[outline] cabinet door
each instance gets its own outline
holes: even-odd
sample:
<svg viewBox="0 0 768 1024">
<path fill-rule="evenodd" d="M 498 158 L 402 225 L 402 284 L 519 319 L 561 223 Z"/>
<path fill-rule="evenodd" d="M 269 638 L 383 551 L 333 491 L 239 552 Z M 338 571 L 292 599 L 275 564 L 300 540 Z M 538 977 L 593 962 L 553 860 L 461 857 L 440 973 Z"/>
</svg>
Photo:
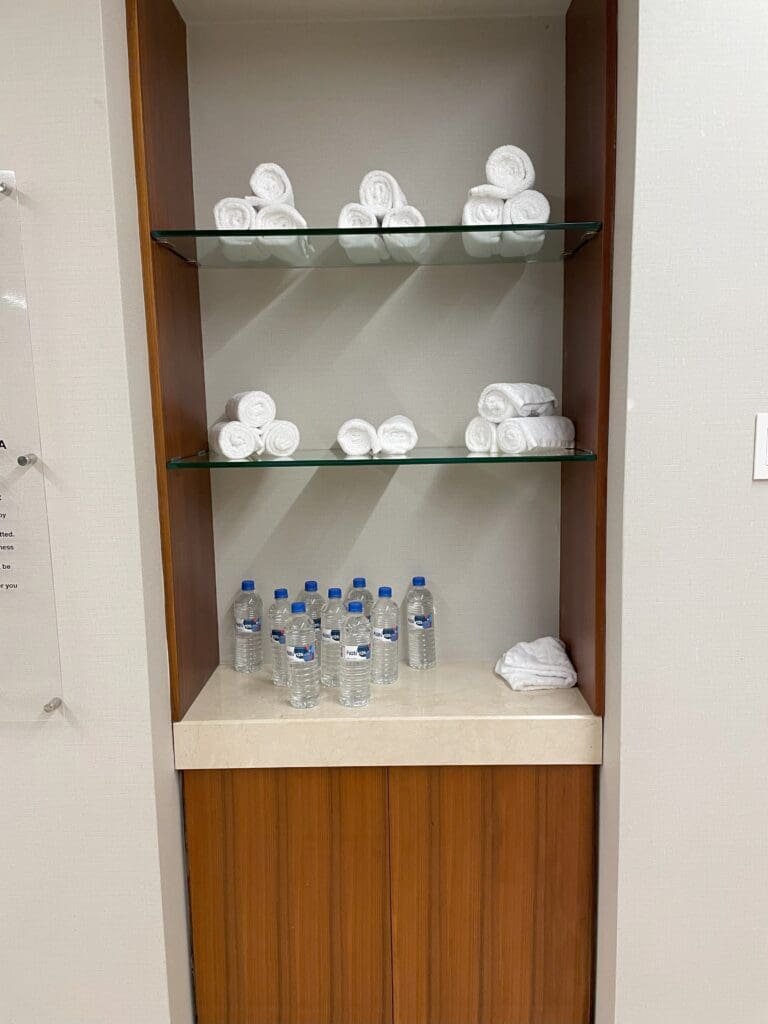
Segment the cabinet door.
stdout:
<svg viewBox="0 0 768 1024">
<path fill-rule="evenodd" d="M 199 1024 L 391 1024 L 391 953 L 388 856 L 387 775 L 384 768 L 297 769 L 186 771 L 184 781 L 196 998 Z"/>
<path fill-rule="evenodd" d="M 568 767 L 454 767 L 390 769 L 390 806 L 394 1011 L 395 1024 L 587 1024 L 590 1017 L 593 936 L 594 865 L 594 770 L 588 766 Z"/>
</svg>

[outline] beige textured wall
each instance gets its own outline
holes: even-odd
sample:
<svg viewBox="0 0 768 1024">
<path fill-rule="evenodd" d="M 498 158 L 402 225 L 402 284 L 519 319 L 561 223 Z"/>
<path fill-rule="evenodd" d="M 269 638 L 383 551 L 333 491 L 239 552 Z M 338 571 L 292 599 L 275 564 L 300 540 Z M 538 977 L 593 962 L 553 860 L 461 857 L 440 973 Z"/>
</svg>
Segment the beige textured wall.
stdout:
<svg viewBox="0 0 768 1024">
<path fill-rule="evenodd" d="M 0 164 L 16 170 L 22 195 L 22 223 L 32 344 L 35 352 L 43 456 L 48 470 L 48 500 L 65 708 L 42 724 L 0 724 L 0 1019 L 6 1024 L 183 1024 L 191 1020 L 182 850 L 176 780 L 173 772 L 160 560 L 128 95 L 124 4 L 119 0 L 32 0 L 1 6 L 0 57 L 3 73 Z"/>
<path fill-rule="evenodd" d="M 216 198 L 246 194 L 251 168 L 264 159 L 283 163 L 293 179 L 298 206 L 313 226 L 334 225 L 342 203 L 356 199 L 360 178 L 373 166 L 391 170 L 431 223 L 457 223 L 468 186 L 483 180 L 485 159 L 502 142 L 516 141 L 530 151 L 538 171 L 538 186 L 552 198 L 554 217 L 562 212 L 564 125 L 564 27 L 562 17 L 501 20 L 236 26 L 195 25 L 190 32 L 190 80 L 197 223 L 210 226 Z M 492 380 L 531 379 L 559 387 L 561 375 L 562 266 L 515 267 L 379 268 L 298 273 L 212 271 L 201 275 L 209 415 L 215 419 L 231 392 L 258 386 L 274 394 L 280 415 L 299 422 L 305 447 L 330 447 L 342 420 L 357 414 L 379 421 L 399 411 L 414 418 L 423 444 L 461 444 L 481 387 Z M 558 630 L 559 467 L 529 466 L 292 470 L 214 473 L 216 546 L 223 657 L 231 656 L 230 600 L 243 575 L 255 575 L 263 595 L 282 584 L 295 591 L 306 577 L 317 577 L 325 588 L 360 574 L 394 586 L 398 599 L 414 571 L 427 574 L 439 600 L 441 657 L 493 659 L 511 643 Z M 469 608 L 483 594 L 484 612 L 468 622 Z"/>
<path fill-rule="evenodd" d="M 768 410 L 768 291 L 766 183 L 768 179 L 768 81 L 765 74 L 768 9 L 760 0 L 702 0 L 695 4 L 629 0 L 621 5 L 620 166 L 611 450 L 609 680 L 602 801 L 597 1024 L 764 1024 L 768 1002 L 768 676 L 766 669 L 768 606 L 768 483 L 751 481 L 754 413 Z M 636 111 L 633 78 L 635 59 L 638 67 Z"/>
</svg>

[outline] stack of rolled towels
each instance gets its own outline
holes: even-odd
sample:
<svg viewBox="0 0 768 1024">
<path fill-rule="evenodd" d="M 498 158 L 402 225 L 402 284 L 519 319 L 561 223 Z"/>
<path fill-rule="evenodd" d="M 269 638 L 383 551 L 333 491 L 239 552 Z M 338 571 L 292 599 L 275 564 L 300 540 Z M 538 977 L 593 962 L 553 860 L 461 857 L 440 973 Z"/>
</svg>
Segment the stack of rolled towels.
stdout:
<svg viewBox="0 0 768 1024">
<path fill-rule="evenodd" d="M 375 264 L 390 260 L 403 263 L 419 263 L 429 249 L 429 239 L 427 234 L 417 229 L 425 227 L 425 218 L 417 208 L 409 204 L 401 187 L 393 175 L 386 171 L 374 170 L 365 175 L 359 187 L 359 201 L 345 205 L 339 213 L 338 228 L 378 230 L 382 227 L 386 231 L 393 228 L 414 228 L 412 232 L 392 234 L 387 233 L 341 234 L 339 240 L 351 262 L 358 264 Z"/>
<path fill-rule="evenodd" d="M 295 207 L 293 187 L 285 170 L 276 163 L 262 163 L 257 166 L 250 177 L 251 194 L 243 198 L 229 197 L 221 200 L 214 206 L 214 219 L 217 229 L 240 231 L 285 229 L 294 231 L 307 228 L 307 222 Z M 270 235 L 254 238 L 222 237 L 221 241 L 229 257 L 236 261 L 263 261 L 273 256 L 292 265 L 308 263 L 314 251 L 307 236 L 293 235 Z"/>
<path fill-rule="evenodd" d="M 570 419 L 556 415 L 557 401 L 553 392 L 543 385 L 524 383 L 493 383 L 483 389 L 478 402 L 479 415 L 470 421 L 465 432 L 465 443 L 469 451 L 475 453 L 518 455 L 540 448 L 573 448 L 575 443 L 575 427 Z"/>
<path fill-rule="evenodd" d="M 545 196 L 534 189 L 535 171 L 531 159 L 525 151 L 514 145 L 505 145 L 493 150 L 486 163 L 486 183 L 472 187 L 463 209 L 462 224 L 466 226 L 492 227 L 496 229 L 463 233 L 464 246 L 468 254 L 474 257 L 485 258 L 498 255 L 508 258 L 525 258 L 535 255 L 542 247 L 546 235 L 540 230 L 503 229 L 503 225 L 547 224 L 550 217 L 550 204 Z"/>
<path fill-rule="evenodd" d="M 293 422 L 276 419 L 276 404 L 270 395 L 262 391 L 255 390 L 237 393 L 226 403 L 225 415 L 209 428 L 209 449 L 226 458 L 234 460 L 245 460 L 256 454 L 266 454 L 273 457 L 287 457 L 293 455 L 300 443 L 300 432 Z"/>
<path fill-rule="evenodd" d="M 395 415 L 386 420 L 377 428 L 367 420 L 356 418 L 345 421 L 339 429 L 336 439 L 346 455 L 358 457 L 368 455 L 398 456 L 406 454 L 415 448 L 418 442 L 418 435 L 413 421 L 403 415 Z"/>
</svg>

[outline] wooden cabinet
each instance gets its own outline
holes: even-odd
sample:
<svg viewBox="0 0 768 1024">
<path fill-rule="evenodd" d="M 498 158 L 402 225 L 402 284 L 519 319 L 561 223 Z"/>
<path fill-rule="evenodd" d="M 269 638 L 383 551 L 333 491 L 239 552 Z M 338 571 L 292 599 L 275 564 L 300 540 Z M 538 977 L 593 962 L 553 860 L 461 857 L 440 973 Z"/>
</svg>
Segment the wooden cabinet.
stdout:
<svg viewBox="0 0 768 1024">
<path fill-rule="evenodd" d="M 590 1018 L 592 969 L 594 770 L 590 766 L 543 767 L 336 768 L 191 771 L 184 778 L 196 994 L 200 1024 L 527 1024 L 587 1024 Z"/>
</svg>

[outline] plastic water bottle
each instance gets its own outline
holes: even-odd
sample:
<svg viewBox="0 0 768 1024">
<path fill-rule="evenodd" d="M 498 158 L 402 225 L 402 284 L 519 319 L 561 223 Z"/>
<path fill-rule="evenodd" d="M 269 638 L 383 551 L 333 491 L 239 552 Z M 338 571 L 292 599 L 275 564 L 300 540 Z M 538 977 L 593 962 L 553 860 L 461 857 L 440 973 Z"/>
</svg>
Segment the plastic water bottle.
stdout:
<svg viewBox="0 0 768 1024">
<path fill-rule="evenodd" d="M 303 709 L 315 707 L 319 702 L 320 683 L 319 664 L 316 654 L 314 621 L 307 612 L 304 602 L 294 602 L 291 606 L 291 617 L 286 630 L 286 657 L 288 666 L 290 693 L 289 702 L 293 707 Z"/>
<path fill-rule="evenodd" d="M 262 649 L 262 600 L 255 590 L 254 580 L 242 580 L 240 593 L 236 597 L 234 605 L 235 631 L 235 668 L 238 672 L 253 673 L 261 667 L 263 658 Z"/>
<path fill-rule="evenodd" d="M 341 629 L 346 618 L 346 612 L 342 599 L 342 592 L 340 588 L 329 588 L 328 593 L 328 602 L 322 615 L 322 634 L 321 681 L 324 686 L 337 688 L 340 684 L 340 670 Z"/>
<path fill-rule="evenodd" d="M 355 577 L 348 591 L 345 599 L 347 604 L 352 601 L 357 601 L 362 602 L 364 614 L 370 619 L 374 602 L 373 595 L 367 588 L 367 582 L 365 578 L 361 577 Z"/>
<path fill-rule="evenodd" d="M 409 667 L 416 669 L 430 669 L 436 666 L 435 624 L 434 622 L 434 604 L 432 595 L 425 585 L 425 577 L 418 576 L 413 578 L 411 587 L 406 594 L 407 642 L 407 655 Z"/>
<path fill-rule="evenodd" d="M 269 607 L 270 644 L 272 653 L 272 673 L 273 683 L 277 686 L 288 686 L 288 668 L 286 656 L 286 629 L 291 617 L 291 609 L 288 597 L 288 589 L 280 588 L 274 591 L 275 602 Z"/>
<path fill-rule="evenodd" d="M 351 601 L 348 606 L 349 612 L 341 629 L 341 691 L 339 699 L 341 704 L 350 707 L 363 706 L 369 704 L 372 673 L 371 647 L 372 631 L 368 617 L 364 613 L 363 603 L 359 601 Z"/>
<path fill-rule="evenodd" d="M 315 644 L 316 648 L 316 655 L 319 661 L 321 658 L 321 627 L 322 613 L 325 607 L 325 601 L 318 589 L 318 583 L 314 580 L 306 580 L 304 590 L 299 594 L 298 601 L 304 602 L 307 612 L 313 620 L 316 634 Z"/>
<path fill-rule="evenodd" d="M 399 650 L 398 605 L 392 598 L 392 591 L 390 587 L 383 586 L 378 589 L 378 599 L 373 608 L 371 620 L 373 640 L 373 683 L 387 685 L 397 681 L 399 668 Z"/>
</svg>

